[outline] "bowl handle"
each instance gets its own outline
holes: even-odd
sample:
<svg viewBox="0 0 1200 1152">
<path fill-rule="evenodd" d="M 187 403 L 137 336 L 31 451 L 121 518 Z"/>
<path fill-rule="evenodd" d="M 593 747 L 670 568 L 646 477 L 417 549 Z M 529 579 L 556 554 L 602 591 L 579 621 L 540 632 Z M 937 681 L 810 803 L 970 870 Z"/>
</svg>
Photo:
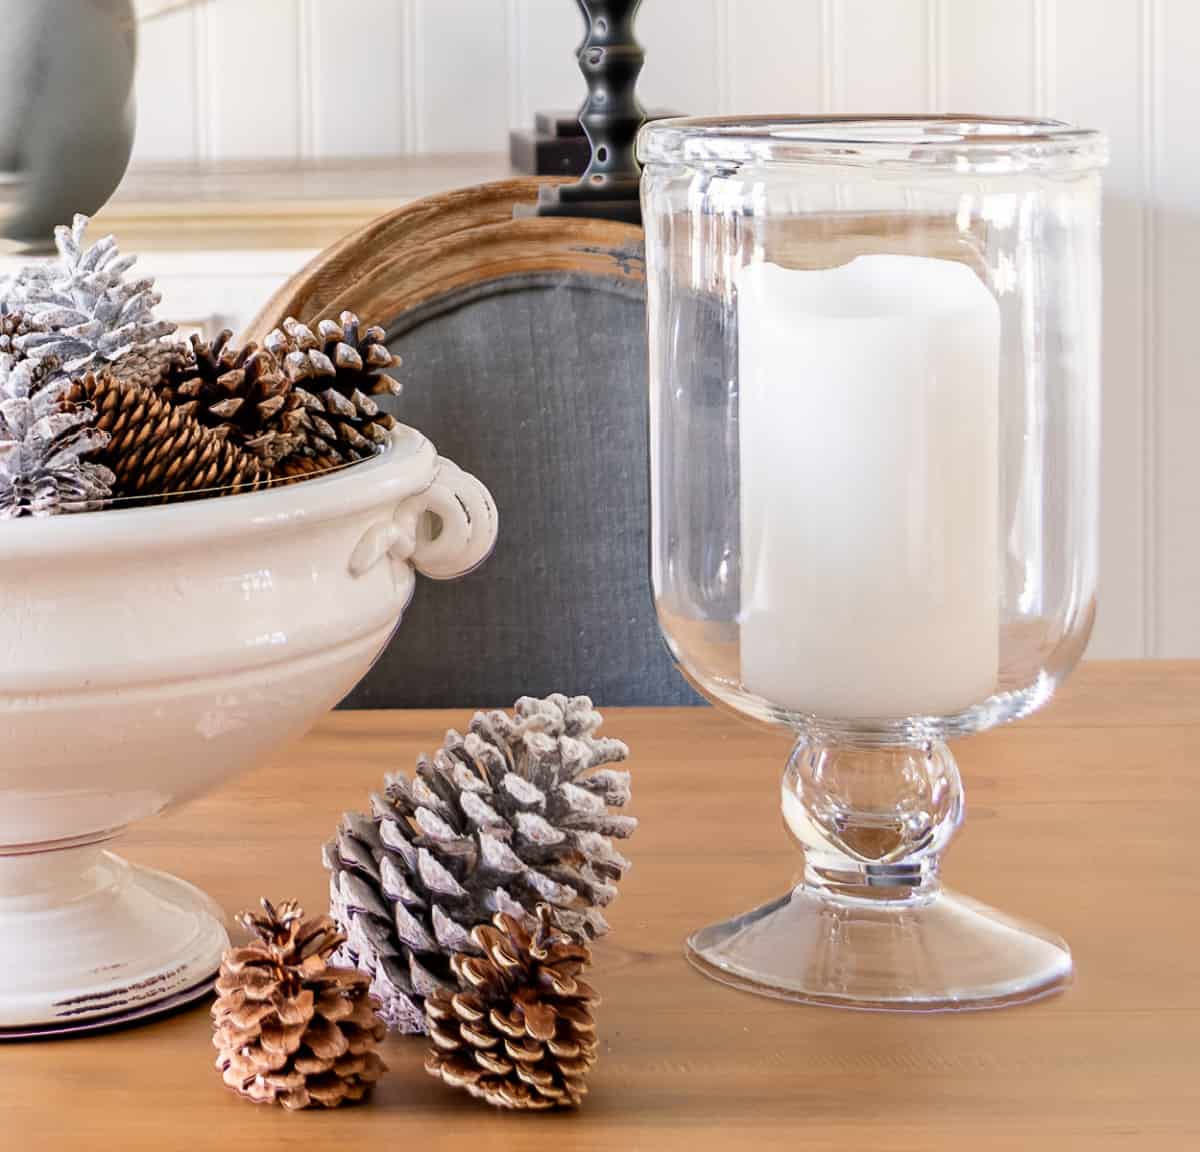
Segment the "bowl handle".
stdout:
<svg viewBox="0 0 1200 1152">
<path fill-rule="evenodd" d="M 433 481 L 427 489 L 402 501 L 390 520 L 373 525 L 358 543 L 350 559 L 349 570 L 355 578 L 364 574 L 386 555 L 396 562 L 409 563 L 428 578 L 443 580 L 464 576 L 485 561 L 494 546 L 499 522 L 493 499 L 484 484 L 446 458 L 438 457 Z"/>
</svg>

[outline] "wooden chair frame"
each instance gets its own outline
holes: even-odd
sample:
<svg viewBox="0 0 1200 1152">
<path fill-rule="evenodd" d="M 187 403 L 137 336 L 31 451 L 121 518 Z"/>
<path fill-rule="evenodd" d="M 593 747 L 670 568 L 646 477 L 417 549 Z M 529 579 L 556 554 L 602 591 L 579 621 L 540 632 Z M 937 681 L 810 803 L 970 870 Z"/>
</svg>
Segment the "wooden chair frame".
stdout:
<svg viewBox="0 0 1200 1152">
<path fill-rule="evenodd" d="M 320 254 L 273 295 L 249 328 L 245 338 L 260 341 L 288 315 L 308 323 L 350 309 L 368 322 L 387 324 L 402 314 L 436 298 L 473 285 L 534 272 L 569 272 L 641 283 L 645 280 L 640 227 L 613 221 L 548 217 L 513 217 L 513 206 L 536 203 L 538 187 L 558 181 L 519 179 L 461 189 L 418 201 L 380 217 Z"/>
</svg>

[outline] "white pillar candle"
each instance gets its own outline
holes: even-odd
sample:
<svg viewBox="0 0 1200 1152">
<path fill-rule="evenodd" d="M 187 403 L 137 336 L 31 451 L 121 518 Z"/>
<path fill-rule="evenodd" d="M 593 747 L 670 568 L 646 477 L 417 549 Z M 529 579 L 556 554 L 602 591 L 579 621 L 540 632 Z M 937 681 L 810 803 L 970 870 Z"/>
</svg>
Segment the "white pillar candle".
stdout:
<svg viewBox="0 0 1200 1152">
<path fill-rule="evenodd" d="M 742 549 L 741 664 L 744 687 L 775 705 L 831 719 L 950 714 L 982 701 L 997 689 L 999 618 L 998 423 L 999 308 L 993 295 L 969 266 L 953 260 L 874 254 L 826 271 L 791 270 L 769 263 L 751 264 L 738 273 L 740 492 Z"/>
</svg>

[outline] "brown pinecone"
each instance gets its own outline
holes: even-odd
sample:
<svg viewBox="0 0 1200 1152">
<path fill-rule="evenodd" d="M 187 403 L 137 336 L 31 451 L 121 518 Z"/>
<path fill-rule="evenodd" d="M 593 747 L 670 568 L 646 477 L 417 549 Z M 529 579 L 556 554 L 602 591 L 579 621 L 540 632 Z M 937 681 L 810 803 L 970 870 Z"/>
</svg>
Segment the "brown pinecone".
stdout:
<svg viewBox="0 0 1200 1152">
<path fill-rule="evenodd" d="M 95 427 L 111 436 L 107 446 L 98 453 L 98 461 L 110 468 L 116 477 L 113 492 L 115 499 L 171 497 L 202 493 L 223 495 L 254 490 L 266 481 L 266 475 L 257 460 L 210 429 L 206 429 L 142 385 L 119 380 L 107 372 L 98 376 L 91 373 L 72 383 L 65 397 L 69 403 L 88 403 L 96 410 Z"/>
<path fill-rule="evenodd" d="M 584 1078 L 595 1062 L 597 1047 L 592 1009 L 600 1001 L 594 990 L 578 976 L 590 964 L 590 952 L 555 927 L 551 907 L 541 904 L 532 937 L 513 916 L 497 912 L 492 925 L 477 925 L 470 936 L 483 955 L 455 954 L 451 964 L 464 990 L 435 992 L 425 1000 L 430 1047 L 425 1067 L 433 1075 L 497 1107 L 537 1110 L 578 1105 L 587 1091 Z"/>
<path fill-rule="evenodd" d="M 329 966 L 328 959 L 343 938 L 328 916 L 307 920 L 298 904 L 288 901 L 275 908 L 264 898 L 262 914 L 244 913 L 240 921 L 259 938 L 247 945 L 226 950 L 216 984 L 217 999 L 212 1008 L 218 1069 L 227 1085 L 257 1103 L 278 1103 L 290 1110 L 311 1107 L 336 1107 L 344 1102 L 361 1100 L 386 1069 L 375 1049 L 385 1033 L 368 990 L 368 979 L 356 970 Z"/>
<path fill-rule="evenodd" d="M 291 482 L 307 479 L 344 467 L 345 462 L 328 455 L 305 455 L 295 452 L 278 463 L 273 470 L 273 479 Z"/>
<path fill-rule="evenodd" d="M 265 346 L 282 363 L 283 371 L 304 406 L 305 453 L 332 456 L 344 461 L 353 461 L 379 452 L 396 421 L 371 398 L 382 394 L 399 395 L 402 385 L 384 372 L 402 362 L 386 348 L 384 329 L 375 326 L 362 329 L 357 315 L 347 311 L 340 314 L 339 322 L 320 320 L 316 333 L 290 316 L 266 337 Z"/>
<path fill-rule="evenodd" d="M 226 329 L 210 344 L 193 334 L 190 352 L 168 365 L 154 384 L 159 395 L 180 411 L 262 459 L 269 467 L 303 446 L 304 405 L 271 353 L 252 343 L 241 349 L 230 347 L 232 332 Z"/>
<path fill-rule="evenodd" d="M 160 340 L 142 344 L 137 344 L 112 364 L 108 369 L 112 375 L 120 380 L 156 390 L 165 378 L 188 360 L 189 352 L 187 346 L 175 341 Z"/>
</svg>

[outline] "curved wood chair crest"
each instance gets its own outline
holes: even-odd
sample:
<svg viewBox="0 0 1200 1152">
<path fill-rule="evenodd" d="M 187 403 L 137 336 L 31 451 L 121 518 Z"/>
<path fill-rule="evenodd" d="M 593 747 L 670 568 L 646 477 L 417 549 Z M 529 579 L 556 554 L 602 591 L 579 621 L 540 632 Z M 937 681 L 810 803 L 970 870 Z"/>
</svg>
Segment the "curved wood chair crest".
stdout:
<svg viewBox="0 0 1200 1152">
<path fill-rule="evenodd" d="M 347 309 L 384 328 L 405 362 L 397 373 L 405 389 L 391 409 L 490 486 L 500 514 L 497 551 L 481 569 L 459 583 L 421 588 L 394 643 L 347 702 L 356 706 L 505 706 L 522 694 L 589 693 L 601 704 L 658 704 L 696 701 L 661 643 L 649 588 L 646 355 L 642 229 L 610 220 L 512 216 L 515 204 L 533 204 L 544 181 L 522 179 L 469 188 L 419 201 L 385 215 L 323 252 L 277 292 L 251 326 L 246 338 L 260 340 L 289 315 L 310 323 Z"/>
<path fill-rule="evenodd" d="M 306 322 L 349 308 L 364 317 L 396 316 L 456 288 L 529 272 L 575 272 L 589 276 L 609 276 L 638 283 L 644 282 L 641 228 L 614 221 L 545 217 L 513 218 L 514 205 L 536 203 L 538 187 L 560 180 L 517 179 L 456 190 L 417 201 L 380 217 L 321 253 L 274 294 L 248 329 L 246 338 L 260 341 L 288 315 Z"/>
</svg>

